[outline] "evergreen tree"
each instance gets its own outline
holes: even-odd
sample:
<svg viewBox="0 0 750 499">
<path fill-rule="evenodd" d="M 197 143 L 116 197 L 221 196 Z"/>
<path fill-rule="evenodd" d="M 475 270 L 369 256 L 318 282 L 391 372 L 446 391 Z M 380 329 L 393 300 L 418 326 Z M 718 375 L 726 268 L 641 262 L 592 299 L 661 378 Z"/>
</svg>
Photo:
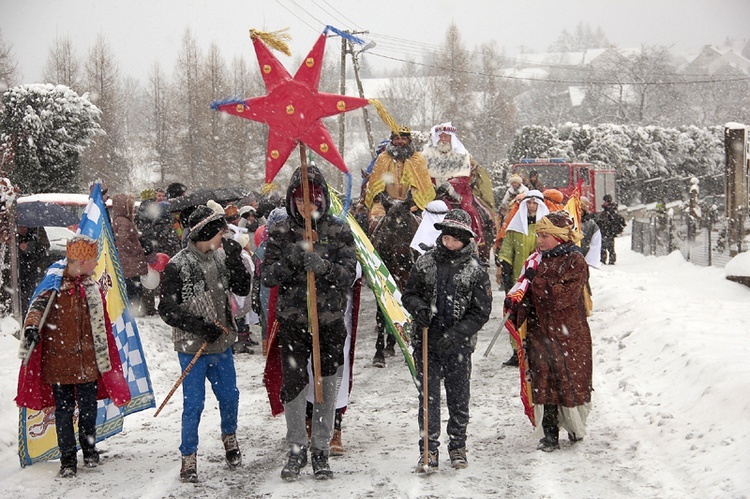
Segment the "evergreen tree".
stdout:
<svg viewBox="0 0 750 499">
<path fill-rule="evenodd" d="M 89 101 L 87 95 L 80 96 L 74 91 L 62 85 L 54 86 L 50 84 L 35 84 L 14 87 L 4 92 L 0 114 L 0 145 L 5 173 L 25 194 L 41 192 L 78 192 L 80 188 L 80 173 L 79 156 L 92 142 L 92 138 L 103 133 L 97 121 L 101 114 L 100 110 Z"/>
</svg>

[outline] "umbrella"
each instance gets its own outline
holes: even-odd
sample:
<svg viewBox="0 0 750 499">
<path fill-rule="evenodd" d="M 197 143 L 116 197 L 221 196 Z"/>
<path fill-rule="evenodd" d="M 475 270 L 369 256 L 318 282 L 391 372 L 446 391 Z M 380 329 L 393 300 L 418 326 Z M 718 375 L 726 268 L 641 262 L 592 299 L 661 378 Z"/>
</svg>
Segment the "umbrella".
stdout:
<svg viewBox="0 0 750 499">
<path fill-rule="evenodd" d="M 80 217 L 75 213 L 73 209 L 53 203 L 38 201 L 32 201 L 17 204 L 17 226 L 34 227 L 52 226 L 65 227 L 75 225 L 80 222 Z"/>
<path fill-rule="evenodd" d="M 227 187 L 229 188 L 200 189 L 181 197 L 171 199 L 169 202 L 169 212 L 177 212 L 200 205 L 205 205 L 209 200 L 213 200 L 219 203 L 234 201 L 241 199 L 245 196 L 244 191 L 233 187 Z"/>
</svg>

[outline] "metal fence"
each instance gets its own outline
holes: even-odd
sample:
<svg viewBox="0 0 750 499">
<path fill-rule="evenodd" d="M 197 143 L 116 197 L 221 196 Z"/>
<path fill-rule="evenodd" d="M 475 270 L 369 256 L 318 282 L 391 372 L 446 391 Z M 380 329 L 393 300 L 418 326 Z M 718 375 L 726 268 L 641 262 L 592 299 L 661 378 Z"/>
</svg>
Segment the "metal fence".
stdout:
<svg viewBox="0 0 750 499">
<path fill-rule="evenodd" d="M 676 250 L 680 251 L 685 259 L 697 265 L 724 267 L 729 260 L 738 252 L 747 251 L 747 244 L 741 243 L 739 247 L 729 248 L 726 243 L 726 237 L 728 226 L 728 220 L 720 219 L 710 224 L 701 226 L 686 216 L 671 218 L 657 215 L 650 218 L 634 219 L 632 223 L 631 249 L 645 255 L 665 256 Z"/>
</svg>

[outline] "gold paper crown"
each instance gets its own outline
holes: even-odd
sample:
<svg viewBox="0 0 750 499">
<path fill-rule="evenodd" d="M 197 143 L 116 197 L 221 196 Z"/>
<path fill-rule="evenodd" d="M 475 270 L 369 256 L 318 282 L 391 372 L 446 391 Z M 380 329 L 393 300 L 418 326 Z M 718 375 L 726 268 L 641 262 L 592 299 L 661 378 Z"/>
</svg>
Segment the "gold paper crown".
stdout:
<svg viewBox="0 0 750 499">
<path fill-rule="evenodd" d="M 399 135 L 409 135 L 411 134 L 411 130 L 410 126 L 403 125 L 399 125 L 393 132 Z"/>
<path fill-rule="evenodd" d="M 75 260 L 88 260 L 97 258 L 98 254 L 98 242 L 86 236 L 78 235 L 68 241 L 66 247 L 66 255 L 68 259 Z"/>
</svg>

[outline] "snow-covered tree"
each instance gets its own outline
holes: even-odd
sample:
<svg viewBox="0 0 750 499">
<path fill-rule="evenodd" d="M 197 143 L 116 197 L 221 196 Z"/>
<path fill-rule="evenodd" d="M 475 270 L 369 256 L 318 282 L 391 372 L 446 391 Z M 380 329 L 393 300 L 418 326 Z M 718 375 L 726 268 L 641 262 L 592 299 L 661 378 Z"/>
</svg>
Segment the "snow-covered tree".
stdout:
<svg viewBox="0 0 750 499">
<path fill-rule="evenodd" d="M 86 94 L 81 96 L 66 86 L 46 84 L 33 84 L 14 87 L 3 93 L 0 115 L 0 151 L 2 155 L 2 168 L 7 176 L 25 193 L 50 192 L 79 192 L 81 187 L 79 156 L 92 142 L 92 138 L 104 133 L 98 123 L 101 111 L 90 102 Z"/>
</svg>

